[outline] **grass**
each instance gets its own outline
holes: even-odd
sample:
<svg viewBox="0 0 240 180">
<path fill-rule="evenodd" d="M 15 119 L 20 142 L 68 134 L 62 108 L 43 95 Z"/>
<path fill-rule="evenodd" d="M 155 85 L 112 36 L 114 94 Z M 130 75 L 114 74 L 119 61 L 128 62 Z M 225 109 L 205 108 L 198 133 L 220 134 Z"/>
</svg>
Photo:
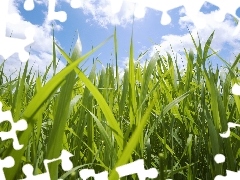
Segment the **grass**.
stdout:
<svg viewBox="0 0 240 180">
<path fill-rule="evenodd" d="M 209 58 L 217 53 L 210 48 L 214 34 L 214 32 L 209 36 L 208 40 L 204 45 L 192 39 L 197 53 L 185 50 L 187 65 L 183 74 L 176 64 L 177 60 L 172 58 L 168 53 L 166 57 L 156 55 L 143 65 L 134 61 L 134 47 L 133 40 L 130 41 L 129 68 L 125 69 L 123 78 L 119 78 L 118 65 L 118 55 L 117 32 L 115 28 L 114 34 L 98 46 L 84 55 L 81 54 L 80 45 L 78 40 L 71 56 L 68 56 L 53 40 L 53 62 L 48 66 L 45 74 L 35 76 L 28 70 L 28 62 L 21 75 L 14 79 L 7 78 L 3 71 L 4 63 L 0 66 L 0 100 L 3 104 L 3 109 L 12 111 L 14 122 L 22 118 L 27 121 L 29 127 L 26 131 L 17 133 L 20 143 L 24 144 L 24 148 L 18 151 L 13 149 L 11 140 L 1 141 L 0 146 L 1 159 L 11 155 L 15 160 L 15 167 L 4 170 L 7 180 L 13 180 L 25 177 L 21 169 L 24 164 L 30 163 L 34 168 L 34 174 L 40 174 L 45 172 L 43 160 L 57 158 L 61 150 L 65 149 L 75 155 L 71 159 L 74 169 L 69 172 L 65 172 L 61 169 L 60 162 L 56 162 L 49 165 L 51 180 L 60 177 L 64 179 L 78 179 L 80 170 L 86 168 L 92 168 L 97 172 L 108 171 L 110 180 L 118 179 L 118 175 L 114 169 L 117 167 L 139 159 L 144 159 L 146 169 L 155 167 L 159 173 L 158 179 L 213 179 L 217 175 L 226 175 L 226 169 L 235 171 L 239 169 L 240 140 L 238 128 L 233 129 L 231 138 L 223 139 L 218 134 L 226 131 L 228 122 L 238 123 L 240 108 L 240 97 L 230 93 L 232 85 L 237 82 L 239 55 L 231 65 L 222 59 L 228 70 L 225 81 L 221 80 L 218 68 L 214 69 L 206 65 Z M 97 73 L 95 62 L 88 76 L 77 66 L 109 40 L 113 40 L 113 45 L 115 50 L 116 68 L 108 64 L 106 68 Z M 56 49 L 62 54 L 67 63 L 66 67 L 56 74 Z M 218 165 L 214 160 L 214 156 L 219 153 L 224 154 L 227 162 Z M 7 121 L 0 124 L 1 131 L 8 131 L 11 127 Z M 46 77 L 51 67 L 54 71 L 54 75 L 47 81 Z M 133 175 L 124 179 L 137 179 L 137 175 Z M 213 53 L 209 56 L 210 49 Z"/>
</svg>

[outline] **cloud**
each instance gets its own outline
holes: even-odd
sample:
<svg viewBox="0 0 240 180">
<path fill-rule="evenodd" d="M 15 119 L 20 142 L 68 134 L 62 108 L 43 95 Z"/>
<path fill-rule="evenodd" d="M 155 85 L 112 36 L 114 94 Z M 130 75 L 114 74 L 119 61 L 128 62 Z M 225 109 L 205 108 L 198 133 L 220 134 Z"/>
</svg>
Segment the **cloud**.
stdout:
<svg viewBox="0 0 240 180">
<path fill-rule="evenodd" d="M 29 27 L 33 28 L 35 32 L 34 43 L 30 45 L 25 48 L 26 51 L 30 52 L 30 56 L 28 61 L 29 63 L 29 69 L 33 66 L 32 70 L 36 72 L 45 73 L 47 65 L 48 67 L 52 60 L 52 34 L 51 36 L 52 30 L 52 26 L 50 21 L 48 21 L 46 17 L 44 22 L 41 26 L 32 24 L 32 23 L 27 21 L 21 16 L 17 6 L 23 5 L 21 0 L 13 1 L 15 0 L 9 0 L 9 14 L 15 13 L 18 14 L 18 18 L 20 21 L 16 24 L 11 23 L 7 23 L 6 35 L 15 38 L 25 39 L 25 30 Z M 24 67 L 25 63 L 21 64 L 17 54 L 14 54 L 5 61 L 4 66 L 4 73 L 8 76 L 12 75 L 12 78 L 17 77 L 21 66 Z M 60 71 L 64 67 L 64 63 L 60 61 L 57 70 Z M 56 31 L 61 30 L 61 26 L 55 24 L 54 29 Z M 49 75 L 53 74 L 53 71 L 51 67 Z M 57 44 L 61 44 L 56 40 Z M 1 62 L 3 60 L 0 55 Z M 59 54 L 56 55 L 59 57 Z"/>
<path fill-rule="evenodd" d="M 219 51 L 221 52 L 225 50 L 224 47 L 226 44 L 231 47 L 232 51 L 229 55 L 229 59 L 233 59 L 234 55 L 238 54 L 239 46 L 240 46 L 238 42 L 240 38 L 240 35 L 232 36 L 233 33 L 236 27 L 233 21 L 229 17 L 223 22 L 217 22 L 214 17 L 219 11 L 214 11 L 208 14 L 206 14 L 199 12 L 197 19 L 206 21 L 206 27 L 202 29 L 197 29 L 194 25 L 192 21 L 189 17 L 185 16 L 185 9 L 181 8 L 179 12 L 180 18 L 179 25 L 182 30 L 186 30 L 187 25 L 195 39 L 198 43 L 197 32 L 203 45 L 214 29 L 215 31 L 214 38 L 211 46 L 215 51 Z M 125 26 L 132 22 L 133 15 L 135 8 L 135 4 L 129 1 L 123 1 L 123 4 L 119 12 L 116 14 L 112 11 L 111 0 L 82 0 L 82 9 L 85 14 L 91 16 L 86 20 L 90 23 L 97 23 L 103 27 L 107 27 L 107 25 L 120 25 Z M 151 57 L 156 51 L 160 51 L 160 55 L 166 55 L 166 51 L 170 53 L 173 51 L 173 54 L 178 57 L 178 65 L 183 65 L 182 61 L 186 63 L 184 52 L 184 48 L 188 49 L 193 49 L 196 54 L 196 52 L 191 37 L 188 33 L 180 35 L 178 34 L 171 34 L 163 36 L 159 44 L 152 47 L 149 53 Z M 147 1 L 145 5 L 153 8 L 158 6 L 156 4 L 157 1 Z M 208 3 L 204 3 L 205 8 L 209 8 L 212 6 Z M 70 3 L 71 0 L 61 0 Z"/>
<path fill-rule="evenodd" d="M 39 71 L 45 72 L 45 68 L 52 59 L 52 37 L 51 33 L 52 29 L 51 23 L 46 17 L 44 22 L 41 26 L 32 24 L 21 17 L 18 8 L 19 5 L 23 5 L 24 0 L 10 0 L 9 13 L 18 13 L 20 21 L 18 24 L 7 23 L 7 34 L 9 37 L 12 32 L 12 37 L 21 38 L 25 38 L 24 32 L 27 27 L 33 27 L 37 35 L 33 38 L 35 42 L 31 45 L 31 51 L 29 47 L 25 49 L 30 50 L 31 54 L 29 61 L 31 65 L 35 60 L 39 66 Z M 181 16 L 179 22 L 180 28 L 185 31 L 187 26 L 189 27 L 195 40 L 198 42 L 197 33 L 199 34 L 202 43 L 204 44 L 211 33 L 215 30 L 214 38 L 211 47 L 217 51 L 223 50 L 226 44 L 231 47 L 231 53 L 229 58 L 234 59 L 234 54 L 238 54 L 240 43 L 239 44 L 240 35 L 232 36 L 235 26 L 232 20 L 228 17 L 224 22 L 220 23 L 215 21 L 214 16 L 218 11 L 215 11 L 208 14 L 199 13 L 199 19 L 205 19 L 208 25 L 203 29 L 196 29 L 189 17 L 185 16 Z M 97 23 L 105 28 L 108 25 L 120 25 L 124 26 L 132 22 L 133 13 L 135 9 L 135 4 L 128 1 L 124 1 L 119 13 L 116 14 L 112 12 L 112 8 L 109 0 L 82 0 L 83 5 L 81 10 L 86 14 L 91 16 L 86 20 L 91 23 Z M 151 47 L 150 56 L 159 51 L 161 55 L 166 55 L 166 52 L 172 53 L 175 57 L 177 56 L 179 65 L 186 63 L 184 52 L 184 47 L 188 50 L 192 48 L 196 52 L 191 38 L 188 32 L 182 35 L 176 34 L 170 34 L 163 36 L 159 44 Z M 11 64 L 18 62 L 14 56 L 7 60 L 5 68 L 12 69 Z M 36 0 L 35 3 L 47 6 L 48 0 Z M 55 24 L 55 30 L 62 30 L 62 26 Z M 59 4 L 64 1 L 70 4 L 71 0 L 57 0 Z M 184 7 L 179 12 L 180 16 L 185 14 Z M 60 62 L 59 67 L 64 67 L 64 63 Z"/>
<path fill-rule="evenodd" d="M 85 15 L 90 15 L 90 17 L 86 21 L 90 23 L 96 23 L 102 26 L 103 27 L 107 27 L 107 25 L 119 25 L 124 26 L 132 22 L 133 18 L 133 13 L 135 9 L 135 4 L 131 2 L 125 1 L 124 1 L 120 11 L 117 14 L 112 11 L 112 8 L 110 0 L 82 0 L 82 5 L 81 9 L 82 9 Z M 70 0 L 62 0 L 69 3 L 72 1 Z"/>
<path fill-rule="evenodd" d="M 35 73 L 35 77 L 36 77 L 38 73 L 43 76 L 46 71 L 47 65 L 48 67 L 51 63 L 52 59 L 52 55 L 48 53 L 44 52 L 41 52 L 37 54 L 39 55 L 34 54 L 30 55 L 30 57 L 28 63 L 28 70 L 29 72 L 31 68 L 31 75 L 32 77 Z M 19 73 L 22 74 L 26 63 L 21 63 L 18 59 L 16 54 L 9 59 L 5 61 L 4 66 L 4 70 L 3 68 L 4 73 L 7 77 L 9 79 L 11 75 L 11 79 L 18 77 Z M 60 61 L 59 65 L 58 63 L 57 72 L 59 72 L 63 67 L 64 69 L 64 64 Z M 52 66 L 47 74 L 48 79 L 49 78 L 52 77 L 53 73 L 53 70 Z M 21 73 L 20 71 L 21 69 Z"/>
<path fill-rule="evenodd" d="M 215 30 L 214 36 L 211 44 L 211 48 L 215 51 L 219 51 L 219 53 L 224 52 L 227 56 L 227 61 L 232 61 L 235 55 L 239 53 L 240 45 L 239 41 L 240 39 L 240 34 L 233 36 L 232 35 L 236 27 L 231 17 L 227 16 L 224 22 L 217 22 L 214 18 L 215 14 L 219 11 L 214 11 L 208 14 L 205 14 L 201 12 L 197 15 L 199 19 L 204 19 L 207 23 L 205 28 L 201 29 L 197 29 L 193 24 L 193 23 L 189 17 L 185 16 L 180 17 L 179 24 L 182 30 L 187 30 L 187 25 L 195 41 L 198 46 L 198 33 L 203 49 L 205 44 L 211 33 Z M 182 35 L 178 35 L 170 34 L 163 36 L 159 44 L 160 45 L 153 45 L 150 51 L 150 56 L 153 56 L 154 53 L 159 52 L 160 55 L 166 56 L 166 52 L 177 54 L 184 60 L 178 60 L 178 64 L 186 63 L 186 59 L 184 53 L 184 47 L 188 50 L 193 49 L 194 53 L 196 53 L 196 50 L 194 46 L 193 42 L 189 33 L 187 33 Z M 227 54 L 225 47 L 226 45 L 230 46 L 231 53 Z M 183 15 L 184 9 L 180 9 L 179 13 Z"/>
</svg>

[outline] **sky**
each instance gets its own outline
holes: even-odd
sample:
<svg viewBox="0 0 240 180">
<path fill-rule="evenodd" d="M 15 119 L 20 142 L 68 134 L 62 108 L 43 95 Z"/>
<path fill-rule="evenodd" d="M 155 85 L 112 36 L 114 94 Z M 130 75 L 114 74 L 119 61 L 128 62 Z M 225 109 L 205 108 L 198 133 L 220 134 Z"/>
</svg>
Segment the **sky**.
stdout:
<svg viewBox="0 0 240 180">
<path fill-rule="evenodd" d="M 55 39 L 58 45 L 68 54 L 69 54 L 79 35 L 81 41 L 83 54 L 88 52 L 114 33 L 114 29 L 116 26 L 118 43 L 118 64 L 122 74 L 128 63 L 131 36 L 133 31 L 134 55 L 135 61 L 140 53 L 147 51 L 146 56 L 142 59 L 142 63 L 153 56 L 157 52 L 165 56 L 168 51 L 173 57 L 178 59 L 177 63 L 180 68 L 187 64 L 184 55 L 184 47 L 188 50 L 195 48 L 187 28 L 189 28 L 195 40 L 197 40 L 197 32 L 203 45 L 214 29 L 215 33 L 211 47 L 216 51 L 228 62 L 232 62 L 239 53 L 240 45 L 240 32 L 234 36 L 232 35 L 236 26 L 232 14 L 227 14 L 223 22 L 217 22 L 214 18 L 219 11 L 219 7 L 213 4 L 206 2 L 202 5 L 199 12 L 196 17 L 195 22 L 186 15 L 186 10 L 184 6 L 178 6 L 167 11 L 171 18 L 171 23 L 164 25 L 161 24 L 161 19 L 164 14 L 161 10 L 151 8 L 157 0 L 151 0 L 145 1 L 144 8 L 145 11 L 135 11 L 138 4 L 133 1 L 125 0 L 117 13 L 114 13 L 111 4 L 111 0 L 80 0 L 83 5 L 79 8 L 72 8 L 70 4 L 72 0 L 57 0 L 56 3 L 55 11 L 65 11 L 67 15 L 66 21 L 62 22 L 48 19 L 48 0 L 34 0 L 34 9 L 30 11 L 26 11 L 24 7 L 25 0 L 9 0 L 9 14 L 16 12 L 20 21 L 16 24 L 8 22 L 6 26 L 6 36 L 16 38 L 25 39 L 24 33 L 27 27 L 31 27 L 35 30 L 34 43 L 26 47 L 25 50 L 30 52 L 29 65 L 33 67 L 33 71 L 45 72 L 52 59 L 52 24 L 54 25 Z M 114 48 L 113 37 L 109 42 L 82 63 L 80 67 L 91 69 L 93 60 L 97 58 L 101 63 L 97 64 L 99 68 L 104 67 L 109 63 L 115 65 Z M 16 53 L 6 59 L 4 71 L 8 76 L 12 75 L 14 77 L 20 70 L 21 63 Z M 195 24 L 199 18 L 206 20 L 206 26 L 203 28 L 197 28 Z M 66 60 L 58 54 L 60 60 L 57 70 L 60 71 L 66 63 Z M 213 65 L 220 64 L 221 66 L 221 62 L 216 56 L 211 59 Z M 234 15 L 236 19 L 240 19 L 240 8 L 239 7 Z M 0 63 L 4 59 L 0 54 Z M 50 75 L 54 71 L 50 69 Z M 147 5 L 147 2 L 152 3 Z M 133 19 L 134 11 L 135 16 Z"/>
</svg>

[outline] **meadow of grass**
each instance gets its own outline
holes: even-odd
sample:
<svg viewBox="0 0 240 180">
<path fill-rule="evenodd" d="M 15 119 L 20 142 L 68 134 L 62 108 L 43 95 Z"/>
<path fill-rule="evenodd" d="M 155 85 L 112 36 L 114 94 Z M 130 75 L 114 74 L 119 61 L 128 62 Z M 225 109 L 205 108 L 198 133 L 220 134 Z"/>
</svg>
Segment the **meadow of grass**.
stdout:
<svg viewBox="0 0 240 180">
<path fill-rule="evenodd" d="M 227 130 L 227 122 L 239 123 L 240 97 L 232 94 L 231 89 L 232 85 L 238 82 L 237 74 L 239 73 L 237 67 L 240 57 L 239 55 L 231 65 L 222 59 L 228 71 L 224 80 L 220 78 L 219 68 L 214 69 L 206 65 L 210 57 L 218 55 L 210 47 L 215 32 L 210 35 L 206 43 L 196 42 L 191 35 L 197 53 L 185 50 L 187 65 L 183 74 L 180 71 L 175 60 L 169 53 L 166 57 L 155 55 L 143 65 L 133 59 L 134 47 L 132 38 L 130 43 L 129 66 L 125 69 L 123 78 L 119 78 L 118 65 L 118 57 L 117 34 L 115 29 L 114 34 L 101 44 L 82 56 L 77 41 L 76 45 L 70 57 L 53 41 L 53 62 L 47 67 L 45 75 L 34 75 L 28 70 L 28 62 L 22 72 L 17 78 L 12 79 L 3 74 L 4 62 L 0 67 L 0 100 L 3 104 L 3 111 L 11 110 L 14 121 L 25 119 L 28 124 L 28 130 L 18 133 L 19 142 L 25 145 L 23 149 L 17 151 L 13 149 L 11 140 L 1 141 L 0 146 L 0 158 L 11 156 L 15 159 L 15 167 L 4 170 L 7 180 L 13 180 L 25 177 L 21 169 L 24 164 L 30 163 L 34 168 L 34 174 L 40 174 L 45 172 L 43 160 L 57 158 L 61 150 L 65 149 L 73 154 L 72 160 L 74 169 L 68 172 L 63 171 L 58 161 L 49 165 L 51 179 L 78 179 L 80 170 L 86 168 L 93 168 L 97 172 L 108 171 L 110 180 L 119 179 L 114 168 L 139 159 L 144 159 L 146 169 L 155 167 L 159 173 L 158 179 L 194 180 L 196 179 L 209 180 L 220 174 L 225 175 L 226 169 L 234 171 L 239 170 L 240 138 L 238 129 L 232 129 L 230 138 L 223 139 L 218 134 Z M 77 66 L 109 40 L 113 40 L 113 45 L 115 49 L 116 68 L 109 64 L 99 72 L 96 71 L 95 62 L 88 76 Z M 56 49 L 62 54 L 67 63 L 64 69 L 47 80 L 47 74 L 51 68 L 56 69 Z M 226 155 L 225 163 L 217 164 L 214 160 L 214 156 L 219 153 Z M 7 131 L 12 127 L 6 121 L 0 124 L 0 131 Z M 137 179 L 137 176 L 130 176 L 125 179 Z"/>
</svg>

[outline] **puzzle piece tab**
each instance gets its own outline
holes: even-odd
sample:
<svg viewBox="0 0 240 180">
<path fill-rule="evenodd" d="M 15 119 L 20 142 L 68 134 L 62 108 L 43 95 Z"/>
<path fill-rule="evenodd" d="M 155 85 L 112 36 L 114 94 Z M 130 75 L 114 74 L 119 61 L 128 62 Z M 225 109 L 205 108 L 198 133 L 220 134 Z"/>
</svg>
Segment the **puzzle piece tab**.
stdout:
<svg viewBox="0 0 240 180">
<path fill-rule="evenodd" d="M 62 150 L 61 153 L 61 155 L 57 158 L 50 160 L 44 160 L 44 166 L 46 170 L 46 172 L 41 174 L 35 175 L 33 175 L 33 170 L 34 170 L 31 164 L 27 164 L 23 166 L 22 170 L 23 172 L 26 176 L 26 178 L 21 180 L 51 180 L 49 171 L 48 166 L 49 163 L 54 162 L 60 160 L 61 160 L 62 169 L 65 171 L 68 171 L 72 169 L 73 167 L 73 165 L 70 159 L 73 155 L 67 151 L 66 150 Z"/>
<path fill-rule="evenodd" d="M 3 141 L 9 139 L 13 139 L 13 148 L 16 150 L 20 150 L 23 146 L 24 145 L 20 145 L 17 136 L 16 131 L 23 131 L 27 129 L 27 122 L 23 119 L 20 120 L 16 122 L 13 121 L 12 115 L 10 111 L 7 111 L 3 112 L 2 109 L 2 104 L 0 101 L 0 123 L 6 121 L 10 122 L 11 126 L 11 130 L 7 132 L 0 132 L 0 137 Z"/>
<path fill-rule="evenodd" d="M 219 22 L 223 22 L 225 18 L 226 14 L 230 14 L 236 18 L 236 19 L 240 20 L 240 19 L 237 15 L 237 10 L 240 6 L 240 1 L 238 0 L 232 0 L 228 1 L 224 0 L 208 0 L 208 2 L 217 6 L 221 9 L 215 17 L 215 21 L 216 20 Z M 240 24 L 239 22 L 233 33 L 233 35 L 237 35 L 240 31 Z"/>
<path fill-rule="evenodd" d="M 116 168 L 117 173 L 118 171 L 119 177 L 119 178 L 135 174 L 138 176 L 139 180 L 144 180 L 147 178 L 156 178 L 158 175 L 158 171 L 154 168 L 150 168 L 152 169 L 145 170 L 144 165 L 144 160 L 142 159 L 140 159 L 136 161 L 130 163 Z M 88 180 L 87 179 L 93 176 L 94 180 L 108 180 L 108 172 L 106 171 L 96 174 L 94 170 L 95 169 L 83 169 L 79 172 L 79 176 L 84 180 Z"/>
<path fill-rule="evenodd" d="M 31 28 L 27 28 L 25 32 L 26 39 L 21 39 L 10 37 L 6 37 L 6 25 L 9 20 L 12 23 L 18 23 L 16 22 L 20 20 L 18 18 L 16 21 L 16 14 L 9 15 L 8 12 L 9 0 L 3 0 L 5 1 L 0 1 L 0 25 L 1 23 L 0 30 L 0 56 L 1 54 L 5 60 L 15 53 L 18 53 L 19 57 L 19 58 L 22 62 L 26 62 L 27 61 L 29 57 L 29 53 L 24 50 L 24 48 L 34 42 L 33 38 L 34 34 L 34 30 Z"/>
<path fill-rule="evenodd" d="M 239 180 L 240 178 L 240 171 L 234 172 L 235 171 L 226 170 L 226 176 L 218 175 L 213 179 L 216 180 Z"/>
<path fill-rule="evenodd" d="M 121 9 L 122 5 L 124 1 L 135 3 L 135 10 L 134 15 L 139 18 L 143 18 L 146 12 L 146 8 L 150 8 L 158 11 L 162 11 L 161 24 L 166 25 L 171 23 L 171 18 L 167 12 L 170 10 L 183 6 L 186 11 L 186 15 L 193 21 L 194 25 L 198 28 L 204 28 L 206 25 L 206 21 L 198 16 L 201 8 L 206 1 L 220 8 L 219 14 L 214 18 L 220 22 L 224 21 L 225 17 L 227 13 L 233 15 L 236 19 L 240 20 L 240 19 L 236 14 L 237 9 L 240 7 L 240 0 L 232 0 L 228 1 L 224 0 L 199 0 L 195 1 L 191 0 L 167 0 L 169 1 L 161 0 L 147 0 L 149 1 L 143 0 L 110 0 L 112 8 L 112 13 L 118 13 Z M 62 22 L 66 21 L 68 15 L 63 11 L 55 12 L 56 0 L 48 0 L 48 20 L 52 20 L 56 19 Z M 70 4 L 72 8 L 77 8 L 82 7 L 85 0 L 70 0 Z M 25 10 L 33 10 L 34 6 L 34 0 L 25 0 L 24 6 Z M 240 32 L 240 22 L 233 33 L 234 36 Z"/>
<path fill-rule="evenodd" d="M 3 168 L 9 168 L 13 167 L 15 162 L 14 163 L 14 159 L 10 156 L 6 157 L 6 158 L 2 160 L 1 158 L 0 161 L 0 178 L 1 180 L 5 180 L 5 176 L 3 170 Z"/>
<path fill-rule="evenodd" d="M 79 172 L 79 176 L 84 180 L 87 180 L 88 178 L 93 177 L 94 179 L 95 180 L 108 180 L 108 172 L 106 171 L 104 171 L 100 173 L 96 174 L 94 170 L 95 169 L 83 169 Z"/>
<path fill-rule="evenodd" d="M 199 14 L 201 7 L 205 4 L 203 3 L 208 2 L 220 8 L 220 10 L 218 14 L 215 18 L 218 22 L 223 22 L 227 13 L 233 15 L 236 19 L 240 20 L 236 13 L 237 10 L 240 6 L 240 1 L 238 0 L 228 0 L 230 1 L 222 0 L 199 0 L 195 1 L 191 0 L 167 0 L 169 1 L 161 0 L 150 0 L 146 1 L 142 0 L 125 0 L 127 2 L 136 3 L 134 15 L 139 18 L 145 17 L 144 16 L 145 12 L 145 8 L 150 8 L 158 11 L 162 11 L 161 24 L 164 25 L 171 23 L 171 18 L 167 12 L 170 10 L 183 6 L 185 8 L 186 14 L 193 22 L 196 27 L 199 28 L 204 28 L 206 25 L 206 21 L 198 16 L 198 12 Z M 112 8 L 112 12 L 114 13 L 118 13 L 121 9 L 124 0 L 117 0 L 119 1 L 114 0 L 110 0 Z M 237 35 L 240 31 L 240 22 L 234 31 L 233 35 Z"/>
<path fill-rule="evenodd" d="M 156 178 L 158 175 L 158 170 L 157 172 L 156 168 L 151 168 L 147 170 L 144 167 L 144 160 L 142 159 L 140 159 L 136 161 L 130 163 L 116 168 L 117 173 L 118 171 L 119 177 L 124 177 L 130 175 L 137 174 L 139 180 L 146 180 L 146 178 Z"/>
<path fill-rule="evenodd" d="M 230 128 L 240 127 L 240 124 L 232 123 L 233 122 L 228 122 L 228 128 L 226 132 L 222 133 L 220 133 L 220 136 L 223 138 L 228 138 L 230 135 Z"/>
<path fill-rule="evenodd" d="M 49 0 L 48 3 L 48 16 L 47 16 L 49 20 L 57 20 L 61 22 L 65 22 L 67 19 L 67 13 L 64 11 L 60 11 L 56 12 L 55 10 L 56 4 L 56 0 Z M 33 10 L 35 5 L 34 4 L 34 0 L 25 0 L 24 5 L 24 9 L 27 11 L 29 11 Z M 82 7 L 83 3 L 84 0 L 71 0 L 70 4 L 72 8 L 77 8 Z"/>
</svg>

